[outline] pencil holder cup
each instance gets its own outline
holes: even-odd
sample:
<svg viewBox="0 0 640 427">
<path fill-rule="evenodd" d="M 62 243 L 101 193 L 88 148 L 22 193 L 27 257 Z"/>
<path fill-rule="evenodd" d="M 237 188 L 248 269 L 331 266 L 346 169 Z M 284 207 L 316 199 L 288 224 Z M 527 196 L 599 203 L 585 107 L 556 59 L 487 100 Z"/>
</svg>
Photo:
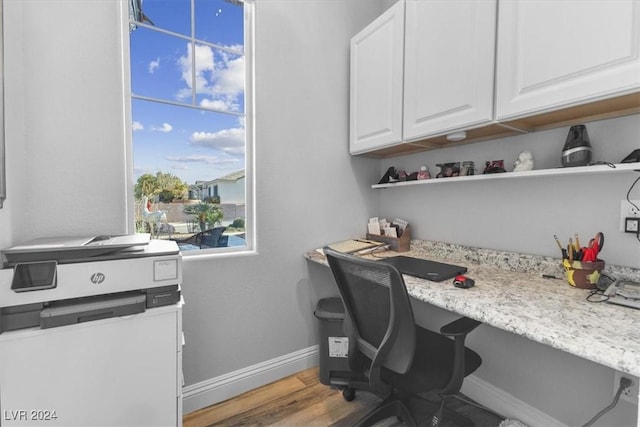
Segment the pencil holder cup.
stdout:
<svg viewBox="0 0 640 427">
<path fill-rule="evenodd" d="M 594 262 L 570 261 L 566 259 L 562 261 L 568 283 L 572 286 L 583 289 L 595 289 L 599 280 L 601 271 L 605 268 L 605 260 L 598 260 Z"/>
</svg>

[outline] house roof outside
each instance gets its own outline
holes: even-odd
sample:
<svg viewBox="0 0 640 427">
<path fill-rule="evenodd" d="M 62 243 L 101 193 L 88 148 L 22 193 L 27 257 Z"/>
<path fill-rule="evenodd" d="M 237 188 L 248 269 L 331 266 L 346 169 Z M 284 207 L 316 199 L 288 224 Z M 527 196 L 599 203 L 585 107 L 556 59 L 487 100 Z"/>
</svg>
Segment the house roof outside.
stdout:
<svg viewBox="0 0 640 427">
<path fill-rule="evenodd" d="M 201 188 L 223 182 L 234 182 L 245 177 L 245 169 L 242 169 L 224 176 L 216 178 L 212 180 L 208 181 L 203 181 L 199 180 L 194 183 L 188 187 L 193 188 Z"/>
<path fill-rule="evenodd" d="M 213 184 L 221 182 L 236 181 L 245 177 L 245 169 L 243 169 L 232 173 L 215 179 L 210 181 L 206 182 L 207 185 Z"/>
</svg>

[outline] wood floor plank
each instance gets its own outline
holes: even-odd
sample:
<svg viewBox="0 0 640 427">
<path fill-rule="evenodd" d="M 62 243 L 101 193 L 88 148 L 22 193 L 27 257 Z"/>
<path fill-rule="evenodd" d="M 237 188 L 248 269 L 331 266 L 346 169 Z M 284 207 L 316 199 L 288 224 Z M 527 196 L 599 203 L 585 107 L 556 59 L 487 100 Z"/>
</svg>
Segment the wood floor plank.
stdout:
<svg viewBox="0 0 640 427">
<path fill-rule="evenodd" d="M 318 368 L 311 368 L 271 384 L 263 386 L 234 398 L 185 415 L 183 419 L 183 427 L 205 427 L 218 426 L 249 427 L 288 427 L 307 426 L 330 427 L 348 427 L 354 425 L 356 421 L 379 404 L 380 399 L 372 394 L 360 390 L 356 391 L 356 399 L 350 402 L 345 401 L 340 391 L 319 383 Z M 485 427 L 496 427 L 503 420 L 493 414 L 453 399 L 452 407 L 472 418 L 477 425 Z M 376 425 L 380 427 L 403 427 L 402 423 L 392 418 Z M 444 420 L 441 427 L 452 427 L 451 423 Z"/>
<path fill-rule="evenodd" d="M 183 427 L 206 427 L 220 422 L 236 415 L 264 405 L 284 395 L 288 395 L 296 391 L 304 389 L 307 386 L 295 375 L 250 391 L 232 399 L 199 410 L 186 415 L 183 419 Z"/>
<path fill-rule="evenodd" d="M 290 394 L 281 396 L 269 402 L 269 403 L 242 413 L 236 416 L 225 420 L 223 425 L 244 426 L 250 425 L 263 426 L 268 426 L 276 423 L 296 412 L 305 411 L 314 404 L 328 399 L 336 391 L 326 386 L 321 387 L 317 387 L 308 387 Z M 258 420 L 257 424 L 254 423 Z"/>
<path fill-rule="evenodd" d="M 340 390 L 334 390 L 333 394 L 326 400 L 315 404 L 307 408 L 303 411 L 296 412 L 290 416 L 283 419 L 272 426 L 277 427 L 306 426 L 329 427 L 327 426 L 340 427 L 351 426 L 381 400 L 370 393 L 359 394 L 357 399 L 350 401 L 345 401 Z"/>
</svg>

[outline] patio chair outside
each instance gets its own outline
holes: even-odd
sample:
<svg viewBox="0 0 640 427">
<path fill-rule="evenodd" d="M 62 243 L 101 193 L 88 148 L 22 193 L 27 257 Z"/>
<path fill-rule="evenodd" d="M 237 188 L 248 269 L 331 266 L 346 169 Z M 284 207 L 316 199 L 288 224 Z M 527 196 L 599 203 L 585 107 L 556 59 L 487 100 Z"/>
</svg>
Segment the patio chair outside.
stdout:
<svg viewBox="0 0 640 427">
<path fill-rule="evenodd" d="M 201 249 L 220 247 L 226 247 L 228 243 L 228 236 L 224 236 L 222 235 L 226 228 L 225 226 L 220 226 L 200 232 L 186 239 L 171 239 L 180 244 L 189 244 L 197 246 Z"/>
</svg>

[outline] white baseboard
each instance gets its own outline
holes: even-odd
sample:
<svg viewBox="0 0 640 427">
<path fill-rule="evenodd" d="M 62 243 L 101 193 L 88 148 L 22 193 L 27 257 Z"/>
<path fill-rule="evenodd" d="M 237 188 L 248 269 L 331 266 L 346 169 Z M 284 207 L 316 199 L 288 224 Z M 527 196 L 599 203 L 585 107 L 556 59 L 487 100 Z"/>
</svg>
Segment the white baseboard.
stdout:
<svg viewBox="0 0 640 427">
<path fill-rule="evenodd" d="M 183 415 L 205 407 L 223 401 L 240 394 L 312 367 L 319 365 L 319 351 L 318 344 L 310 347 L 263 362 L 191 385 L 183 387 Z"/>
<path fill-rule="evenodd" d="M 219 402 L 301 371 L 319 365 L 319 350 L 317 345 L 310 347 L 204 381 L 183 388 L 183 413 L 186 414 Z M 483 405 L 509 418 L 517 419 L 531 427 L 566 427 L 568 426 L 474 375 L 466 376 L 462 389 L 462 393 Z"/>
<path fill-rule="evenodd" d="M 531 427 L 568 427 L 567 425 L 539 410 L 518 399 L 506 392 L 479 378 L 472 374 L 465 378 L 461 392 L 466 396 L 508 418 L 516 419 Z"/>
</svg>

